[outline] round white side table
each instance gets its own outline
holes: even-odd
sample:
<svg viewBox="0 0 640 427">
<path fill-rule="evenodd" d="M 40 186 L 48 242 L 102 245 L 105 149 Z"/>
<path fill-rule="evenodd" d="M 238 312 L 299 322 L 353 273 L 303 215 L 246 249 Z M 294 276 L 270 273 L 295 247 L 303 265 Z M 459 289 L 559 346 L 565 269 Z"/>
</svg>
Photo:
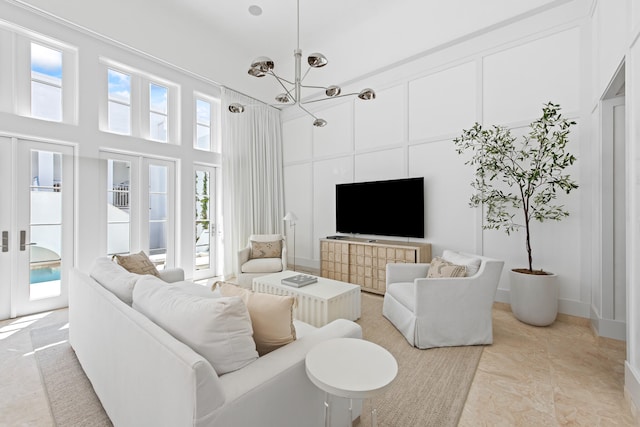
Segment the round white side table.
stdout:
<svg viewBox="0 0 640 427">
<path fill-rule="evenodd" d="M 352 338 L 335 338 L 320 343 L 312 348 L 306 356 L 306 372 L 310 380 L 319 388 L 329 394 L 336 396 L 350 399 L 349 411 L 350 423 L 352 419 L 352 400 L 370 398 L 380 393 L 390 385 L 397 375 L 398 367 L 397 362 L 391 353 L 379 345 L 365 340 Z M 328 397 L 325 396 L 325 427 L 330 423 Z M 372 425 L 377 425 L 376 410 L 372 405 Z"/>
</svg>

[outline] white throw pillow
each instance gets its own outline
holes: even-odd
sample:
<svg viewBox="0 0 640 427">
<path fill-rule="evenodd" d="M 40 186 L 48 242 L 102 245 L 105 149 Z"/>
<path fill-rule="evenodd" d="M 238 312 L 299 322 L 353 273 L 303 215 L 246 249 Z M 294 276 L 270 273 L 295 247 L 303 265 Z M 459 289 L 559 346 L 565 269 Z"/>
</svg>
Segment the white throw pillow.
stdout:
<svg viewBox="0 0 640 427">
<path fill-rule="evenodd" d="M 180 281 L 169 284 L 172 286 L 177 286 L 186 293 L 207 298 L 217 298 L 222 296 L 219 291 L 212 291 L 210 287 L 205 285 L 201 285 L 190 281 Z"/>
<path fill-rule="evenodd" d="M 478 271 L 481 263 L 481 259 L 476 257 L 471 257 L 449 250 L 444 250 L 442 257 L 445 260 L 457 265 L 461 265 L 465 266 L 467 271 L 466 276 L 469 277 L 475 275 Z"/>
<path fill-rule="evenodd" d="M 137 274 L 129 272 L 121 266 L 107 257 L 99 257 L 94 262 L 89 275 L 102 286 L 107 289 L 128 305 L 132 305 L 132 293 L 136 282 L 141 276 Z"/>
<path fill-rule="evenodd" d="M 211 298 L 189 294 L 179 286 L 171 285 L 160 286 L 149 276 L 143 276 L 137 283 L 133 292 L 133 308 L 141 312 L 176 338 L 190 347 L 209 361 L 219 376 L 237 370 L 256 360 L 258 356 L 255 343 L 252 337 L 253 332 L 250 315 L 246 306 L 240 297 L 229 297 Z"/>
</svg>

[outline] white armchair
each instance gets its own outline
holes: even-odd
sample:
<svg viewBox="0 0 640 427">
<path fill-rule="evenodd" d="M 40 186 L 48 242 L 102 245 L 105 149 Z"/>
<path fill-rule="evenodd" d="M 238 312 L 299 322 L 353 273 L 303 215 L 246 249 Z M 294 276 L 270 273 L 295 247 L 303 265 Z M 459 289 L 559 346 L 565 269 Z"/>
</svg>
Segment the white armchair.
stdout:
<svg viewBox="0 0 640 427">
<path fill-rule="evenodd" d="M 238 266 L 237 281 L 240 286 L 246 288 L 251 288 L 253 278 L 283 271 L 287 269 L 287 252 L 286 241 L 282 234 L 254 234 L 249 237 L 248 245 L 238 252 Z M 277 249 L 278 245 L 280 248 L 279 252 Z M 271 243 L 275 245 L 268 245 Z"/>
<path fill-rule="evenodd" d="M 410 344 L 421 349 L 436 347 L 488 344 L 493 343 L 492 318 L 492 307 L 504 262 L 482 256 L 445 251 L 443 258 L 447 261 L 447 255 L 455 259 L 448 260 L 458 265 L 465 259 L 475 265 L 479 264 L 478 271 L 470 277 L 426 278 L 431 264 L 386 264 L 386 291 L 383 302 L 383 314 L 405 337 Z"/>
</svg>

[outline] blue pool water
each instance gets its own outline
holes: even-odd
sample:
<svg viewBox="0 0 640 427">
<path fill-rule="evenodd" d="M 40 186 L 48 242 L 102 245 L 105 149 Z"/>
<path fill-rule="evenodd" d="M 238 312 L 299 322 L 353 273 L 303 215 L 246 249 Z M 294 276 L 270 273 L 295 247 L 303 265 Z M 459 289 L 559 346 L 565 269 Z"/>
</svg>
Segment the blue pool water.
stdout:
<svg viewBox="0 0 640 427">
<path fill-rule="evenodd" d="M 30 283 L 36 283 L 47 282 L 56 280 L 60 280 L 60 267 L 44 267 L 42 268 L 32 269 L 30 272 Z"/>
</svg>

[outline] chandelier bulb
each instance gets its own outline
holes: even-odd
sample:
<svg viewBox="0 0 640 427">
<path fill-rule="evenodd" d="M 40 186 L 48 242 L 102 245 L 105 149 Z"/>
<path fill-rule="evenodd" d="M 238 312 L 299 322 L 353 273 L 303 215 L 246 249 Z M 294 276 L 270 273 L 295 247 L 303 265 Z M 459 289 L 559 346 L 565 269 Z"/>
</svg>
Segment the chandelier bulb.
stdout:
<svg viewBox="0 0 640 427">
<path fill-rule="evenodd" d="M 358 94 L 358 98 L 359 98 L 363 100 L 368 100 L 375 99 L 376 95 L 373 89 L 367 88 L 363 90 Z"/>
<path fill-rule="evenodd" d="M 313 126 L 318 127 L 323 127 L 327 125 L 327 121 L 321 118 L 316 118 L 314 122 L 313 121 Z"/>
<path fill-rule="evenodd" d="M 254 60 L 251 64 L 251 68 L 257 68 L 264 73 L 266 73 L 269 71 L 274 69 L 274 61 L 266 56 L 262 56 L 255 59 Z"/>
<path fill-rule="evenodd" d="M 283 93 L 279 94 L 275 97 L 275 98 L 277 102 L 282 103 L 289 103 L 291 100 L 288 95 L 289 94 Z"/>
<path fill-rule="evenodd" d="M 248 70 L 248 74 L 254 77 L 264 77 L 266 74 L 261 68 L 257 67 L 253 67 Z"/>
<path fill-rule="evenodd" d="M 308 64 L 313 68 L 320 68 L 328 64 L 328 60 L 327 59 L 323 54 L 319 53 L 312 53 L 308 58 Z"/>
<path fill-rule="evenodd" d="M 244 112 L 245 108 L 242 104 L 236 103 L 231 103 L 228 108 L 231 113 L 240 113 Z"/>
<path fill-rule="evenodd" d="M 331 85 L 326 89 L 325 94 L 329 97 L 334 97 L 339 96 L 341 92 L 341 88 L 340 87 L 335 85 Z"/>
</svg>

